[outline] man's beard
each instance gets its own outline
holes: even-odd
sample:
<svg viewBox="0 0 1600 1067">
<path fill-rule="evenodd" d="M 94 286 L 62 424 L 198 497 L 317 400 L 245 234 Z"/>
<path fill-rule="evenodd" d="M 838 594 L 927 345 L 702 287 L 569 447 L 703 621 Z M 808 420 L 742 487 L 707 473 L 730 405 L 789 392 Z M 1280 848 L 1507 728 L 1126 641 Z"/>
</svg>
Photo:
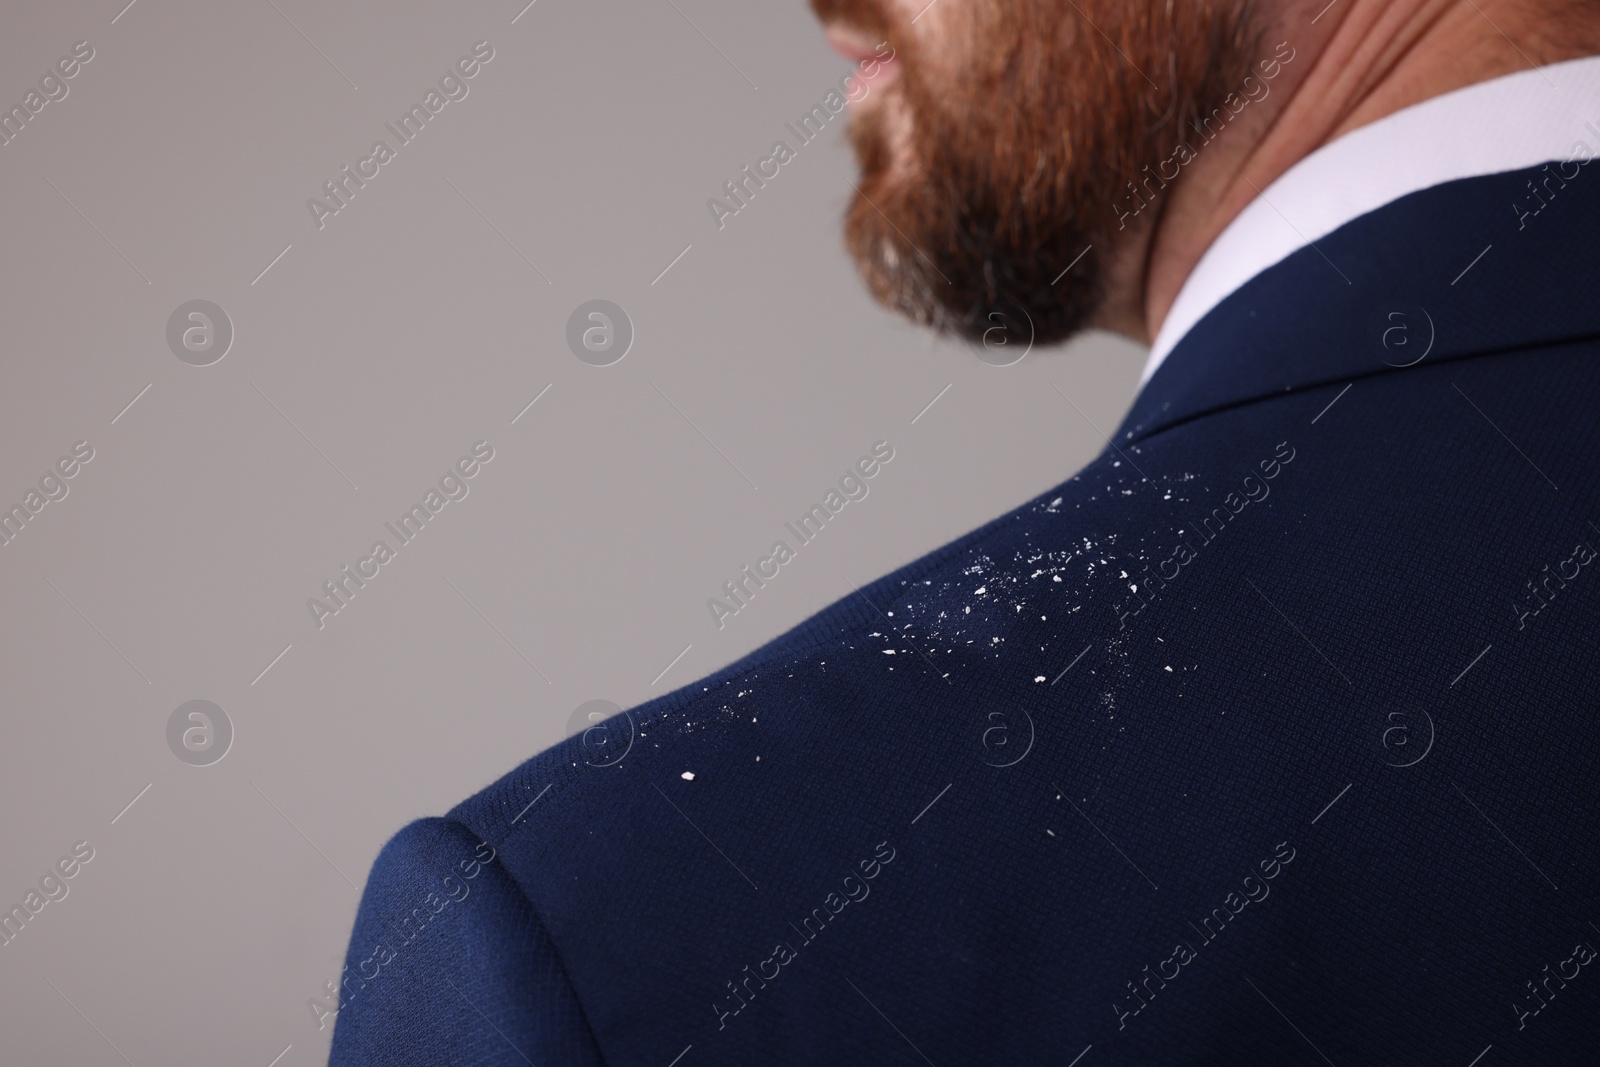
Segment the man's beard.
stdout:
<svg viewBox="0 0 1600 1067">
<path fill-rule="evenodd" d="M 917 322 L 976 341 L 1054 343 L 1093 324 L 1106 301 L 1104 262 L 1134 221 L 1148 225 L 1161 206 L 1150 171 L 1183 140 L 1204 150 L 1190 126 L 1239 89 L 1249 70 L 1255 44 L 1250 0 L 1076 0 L 942 0 L 925 15 L 936 22 L 926 40 L 888 10 L 886 0 L 812 0 L 819 17 L 890 42 L 900 65 L 899 78 L 852 120 L 851 138 L 863 176 L 846 217 L 846 243 L 875 298 Z"/>
</svg>

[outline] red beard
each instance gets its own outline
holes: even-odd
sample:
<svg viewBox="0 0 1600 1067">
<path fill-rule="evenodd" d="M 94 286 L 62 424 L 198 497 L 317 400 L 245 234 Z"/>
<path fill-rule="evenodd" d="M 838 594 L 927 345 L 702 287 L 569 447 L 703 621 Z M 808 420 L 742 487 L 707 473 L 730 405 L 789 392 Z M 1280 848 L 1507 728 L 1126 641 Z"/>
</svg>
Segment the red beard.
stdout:
<svg viewBox="0 0 1600 1067">
<path fill-rule="evenodd" d="M 1255 43 L 1249 0 L 1076 0 L 936 0 L 913 27 L 883 0 L 811 0 L 819 18 L 891 43 L 900 76 L 852 120 L 851 138 L 863 177 L 846 217 L 846 244 L 876 299 L 913 320 L 975 341 L 1002 325 L 1015 341 L 1059 342 L 1089 325 L 1105 299 L 1102 261 L 1137 212 L 1142 222 L 1160 210 L 1159 185 L 1146 179 L 1178 142 L 1203 143 L 1190 124 L 1208 114 L 1250 74 Z"/>
</svg>

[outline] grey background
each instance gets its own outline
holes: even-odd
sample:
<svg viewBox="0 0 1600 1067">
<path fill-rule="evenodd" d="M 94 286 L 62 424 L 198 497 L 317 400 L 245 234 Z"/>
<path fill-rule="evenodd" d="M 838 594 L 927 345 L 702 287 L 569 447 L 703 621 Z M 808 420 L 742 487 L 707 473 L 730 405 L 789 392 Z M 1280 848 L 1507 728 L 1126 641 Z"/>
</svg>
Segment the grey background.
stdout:
<svg viewBox="0 0 1600 1067">
<path fill-rule="evenodd" d="M 563 735 L 575 707 L 598 697 L 629 707 L 725 664 L 838 597 L 1064 479 L 1097 451 L 1133 394 L 1143 350 L 1101 335 L 997 369 L 890 316 L 870 303 L 842 249 L 838 225 L 855 171 L 839 119 L 719 232 L 705 204 L 847 73 L 800 0 L 552 0 L 403 5 L 99 0 L 9 6 L 0 33 L 0 103 L 9 108 L 79 39 L 96 55 L 0 154 L 5 382 L 0 392 L 0 502 L 9 508 L 79 439 L 96 455 L 0 554 L 4 729 L 0 758 L 0 904 L 10 907 L 79 839 L 96 855 L 0 954 L 0 1040 L 6 1062 L 294 1065 L 323 1062 L 332 1027 L 319 1032 L 305 1002 L 337 976 L 364 875 L 387 836 L 415 816 L 439 813 Z M 872 445 L 886 437 L 897 455 L 856 502 L 719 633 L 705 604 Z M 375 540 L 481 438 L 496 450 L 469 489 L 319 632 L 305 602 Z M 496 51 L 469 87 L 319 232 L 305 202 L 375 140 L 479 39 Z M 625 308 L 636 332 L 628 357 L 604 369 L 578 361 L 563 342 L 572 309 L 599 297 Z M 167 316 L 193 298 L 217 302 L 234 322 L 232 351 L 208 368 L 185 365 L 165 345 Z M 167 749 L 167 718 L 192 699 L 215 701 L 233 722 L 232 750 L 218 763 L 192 767 Z"/>
</svg>

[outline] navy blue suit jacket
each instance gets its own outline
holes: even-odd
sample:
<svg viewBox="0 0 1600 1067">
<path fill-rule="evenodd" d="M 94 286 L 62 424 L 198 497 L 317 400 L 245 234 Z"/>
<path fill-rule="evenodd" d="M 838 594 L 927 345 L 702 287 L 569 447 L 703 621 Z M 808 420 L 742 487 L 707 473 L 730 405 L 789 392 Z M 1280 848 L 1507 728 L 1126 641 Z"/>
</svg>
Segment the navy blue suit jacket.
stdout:
<svg viewBox="0 0 1600 1067">
<path fill-rule="evenodd" d="M 1203 318 L 1155 374 L 1103 456 L 1053 490 L 836 603 L 733 665 L 536 756 L 449 813 L 404 828 L 379 856 L 358 911 L 333 1042 L 334 1064 L 730 1065 L 735 1064 L 1458 1064 L 1596 1063 L 1600 1004 L 1600 724 L 1600 466 L 1600 177 L 1585 168 L 1539 216 L 1518 218 L 1530 171 L 1458 181 L 1401 198 L 1262 272 Z"/>
</svg>

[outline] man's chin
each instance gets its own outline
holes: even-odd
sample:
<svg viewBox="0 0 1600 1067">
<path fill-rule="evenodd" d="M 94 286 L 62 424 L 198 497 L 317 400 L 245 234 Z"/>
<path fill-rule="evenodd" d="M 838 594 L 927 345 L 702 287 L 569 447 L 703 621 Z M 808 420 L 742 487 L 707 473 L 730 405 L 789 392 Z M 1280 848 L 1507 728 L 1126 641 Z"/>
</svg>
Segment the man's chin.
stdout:
<svg viewBox="0 0 1600 1067">
<path fill-rule="evenodd" d="M 1002 247 L 985 239 L 1000 228 L 992 219 L 963 215 L 961 204 L 941 203 L 932 183 L 922 182 L 911 187 L 865 178 L 846 217 L 846 245 L 870 293 L 878 302 L 920 326 L 988 348 L 1025 341 L 1035 345 L 1055 344 L 1093 327 L 1117 328 L 1123 318 L 1097 298 L 1097 268 L 1085 250 L 1090 241 L 1074 236 Z"/>
<path fill-rule="evenodd" d="M 914 322 L 981 344 L 1003 330 L 1026 330 L 1037 345 L 1062 341 L 1090 328 L 1103 328 L 1144 340 L 1145 264 L 1152 230 L 1164 209 L 1142 210 L 1159 202 L 1169 180 L 1150 177 L 1151 163 L 1169 157 L 1194 136 L 1179 117 L 1215 113 L 1251 71 L 1252 13 L 1262 6 L 1247 0 L 1213 0 L 1187 5 L 1128 4 L 1123 0 L 1078 0 L 1074 18 L 1047 0 L 921 5 L 914 0 L 811 0 L 826 25 L 868 28 L 895 43 L 898 75 L 853 112 L 850 135 L 862 176 L 847 216 L 846 243 L 875 299 Z M 1150 66 L 1170 65 L 1171 87 L 1151 93 L 1155 83 L 1129 77 L 1130 65 Z M 1131 227 L 1124 225 L 1130 195 L 1139 206 Z"/>
</svg>

